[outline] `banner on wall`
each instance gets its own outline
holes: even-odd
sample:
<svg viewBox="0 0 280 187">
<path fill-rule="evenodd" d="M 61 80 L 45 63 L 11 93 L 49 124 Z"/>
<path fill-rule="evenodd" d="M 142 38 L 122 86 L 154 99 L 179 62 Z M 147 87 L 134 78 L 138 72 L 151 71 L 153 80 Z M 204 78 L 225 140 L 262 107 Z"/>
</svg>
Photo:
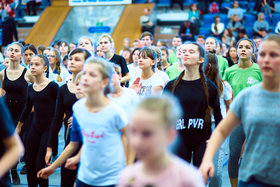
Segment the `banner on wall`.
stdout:
<svg viewBox="0 0 280 187">
<path fill-rule="evenodd" d="M 96 5 L 114 5 L 127 4 L 131 4 L 132 2 L 132 0 L 69 0 L 69 6 L 79 6 Z"/>
</svg>

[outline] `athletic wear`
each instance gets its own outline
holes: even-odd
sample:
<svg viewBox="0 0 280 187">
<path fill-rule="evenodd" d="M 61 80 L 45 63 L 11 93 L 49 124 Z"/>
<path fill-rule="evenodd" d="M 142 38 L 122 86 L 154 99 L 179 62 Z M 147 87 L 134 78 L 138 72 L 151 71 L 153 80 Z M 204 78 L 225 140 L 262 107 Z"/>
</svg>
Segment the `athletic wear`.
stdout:
<svg viewBox="0 0 280 187">
<path fill-rule="evenodd" d="M 41 179 L 37 179 L 37 172 L 41 169 L 45 167 L 45 157 L 48 139 L 50 126 L 54 115 L 57 95 L 58 91 L 58 85 L 54 82 L 51 81 L 45 88 L 40 91 L 35 91 L 32 84 L 28 86 L 28 96 L 26 105 L 24 110 L 20 119 L 21 123 L 25 121 L 34 106 L 33 122 L 32 120 L 31 130 L 27 139 L 26 156 L 27 178 L 29 186 L 37 186 L 38 184 L 41 186 L 48 186 L 48 180 Z"/>
<path fill-rule="evenodd" d="M 180 157 L 190 162 L 192 153 L 193 151 L 193 162 L 195 166 L 199 166 L 201 162 L 206 146 L 206 140 L 210 139 L 211 131 L 211 119 L 208 125 L 205 121 L 205 112 L 207 108 L 207 103 L 201 79 L 189 81 L 183 80 L 180 81 L 175 90 L 174 94 L 179 100 L 182 106 L 183 110 L 183 118 L 177 121 L 176 128 L 179 133 L 178 140 L 178 144 L 175 148 L 175 153 Z M 213 110 L 216 126 L 222 118 L 220 110 L 220 106 L 218 93 L 217 88 L 214 83 L 207 79 L 208 90 L 209 96 L 209 104 Z M 175 80 L 168 82 L 165 90 L 172 91 L 172 87 L 175 81 Z"/>
<path fill-rule="evenodd" d="M 64 122 L 65 130 L 64 138 L 65 140 L 65 147 L 69 144 L 70 140 L 70 133 L 71 129 L 68 126 L 68 119 L 73 116 L 72 115 L 73 113 L 72 108 L 77 99 L 75 95 L 69 91 L 68 86 L 69 85 L 65 84 L 59 88 L 58 93 L 56 105 L 55 115 L 52 121 L 52 123 L 48 140 L 48 147 L 55 147 L 56 141 L 58 138 L 58 134 L 61 128 L 63 122 Z M 77 170 L 69 170 L 65 168 L 63 163 L 61 170 L 61 187 L 64 187 L 73 186 L 76 178 L 77 172 Z M 78 149 L 76 152 L 71 155 L 74 156 L 80 151 Z M 64 117 L 65 114 L 65 119 Z"/>
<path fill-rule="evenodd" d="M 7 105 L 9 109 L 13 119 L 15 125 L 17 124 L 22 111 L 24 108 L 27 95 L 27 88 L 28 84 L 24 77 L 27 70 L 28 69 L 24 69 L 21 75 L 18 79 L 14 80 L 10 80 L 7 76 L 7 69 L 5 69 L 4 72 L 3 88 L 6 92 L 5 99 Z"/>
<path fill-rule="evenodd" d="M 71 134 L 71 141 L 76 142 L 81 142 L 82 137 L 83 144 L 80 162 L 80 166 L 78 172 L 78 179 L 84 183 L 89 185 L 100 186 L 113 185 L 117 183 L 119 173 L 125 166 L 125 159 L 123 145 L 122 143 L 120 130 L 126 126 L 128 122 L 125 112 L 118 106 L 111 101 L 105 108 L 100 111 L 95 113 L 89 112 L 85 106 L 86 97 L 76 102 L 73 107 L 73 122 Z"/>
<path fill-rule="evenodd" d="M 280 152 L 280 120 L 279 116 L 280 110 L 280 92 L 270 92 L 263 89 L 260 84 L 246 89 L 239 94 L 232 103 L 231 108 L 234 113 L 240 120 L 245 133 L 246 139 L 245 147 L 243 157 L 241 164 L 239 177 L 241 181 L 246 182 L 253 179 L 272 185 L 280 185 L 280 180 L 279 176 L 280 170 L 280 162 L 279 158 Z"/>
<path fill-rule="evenodd" d="M 229 82 L 233 90 L 234 96 L 234 97 L 238 95 L 239 92 L 245 88 L 253 85 L 258 83 L 262 80 L 262 76 L 258 64 L 252 63 L 251 67 L 250 67 L 246 69 L 242 69 L 238 67 L 238 64 L 232 66 L 225 71 L 224 78 L 225 81 Z"/>
</svg>

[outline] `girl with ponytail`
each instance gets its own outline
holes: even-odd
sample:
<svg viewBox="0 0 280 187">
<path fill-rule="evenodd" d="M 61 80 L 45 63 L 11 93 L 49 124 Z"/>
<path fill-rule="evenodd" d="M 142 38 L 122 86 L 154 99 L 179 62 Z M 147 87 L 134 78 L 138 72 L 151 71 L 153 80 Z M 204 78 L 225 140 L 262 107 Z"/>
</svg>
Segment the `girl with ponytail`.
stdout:
<svg viewBox="0 0 280 187">
<path fill-rule="evenodd" d="M 216 126 L 222 118 L 220 110 L 219 97 L 217 87 L 211 81 L 206 78 L 203 71 L 204 57 L 205 51 L 199 44 L 195 43 L 181 45 L 181 59 L 184 66 L 184 69 L 177 79 L 169 82 L 166 87 L 165 90 L 171 91 L 175 96 L 177 96 L 183 108 L 184 113 L 183 118 L 177 121 L 176 128 L 178 130 L 179 138 L 177 142 L 177 145 L 173 146 L 173 151 L 180 157 L 189 162 L 192 160 L 195 166 L 199 166 L 202 160 L 203 155 L 206 148 L 206 141 L 210 138 L 211 132 L 211 112 L 213 112 Z"/>
<path fill-rule="evenodd" d="M 50 67 L 50 79 L 54 81 L 60 86 L 62 86 L 65 82 L 68 76 L 70 75 L 66 68 L 64 68 L 61 64 L 61 60 L 59 52 L 55 49 L 51 49 L 48 54 L 47 56 L 49 61 Z"/>
</svg>

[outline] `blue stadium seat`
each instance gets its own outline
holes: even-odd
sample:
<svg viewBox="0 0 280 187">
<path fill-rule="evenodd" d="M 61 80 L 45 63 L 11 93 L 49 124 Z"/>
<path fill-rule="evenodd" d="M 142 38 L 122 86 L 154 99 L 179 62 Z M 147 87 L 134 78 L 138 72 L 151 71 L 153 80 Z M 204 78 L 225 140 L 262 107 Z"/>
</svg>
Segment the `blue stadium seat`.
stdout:
<svg viewBox="0 0 280 187">
<path fill-rule="evenodd" d="M 265 15 L 265 19 L 269 24 L 270 26 L 272 22 L 272 21 L 271 17 L 269 15 Z"/>
<path fill-rule="evenodd" d="M 204 17 L 203 22 L 204 27 L 210 27 L 212 23 L 214 23 L 215 16 L 220 15 L 218 14 L 204 14 L 203 19 Z"/>
<path fill-rule="evenodd" d="M 272 24 L 275 28 L 277 25 L 277 24 L 280 20 L 280 14 L 278 13 L 274 13 L 272 19 L 272 23 L 274 24 Z"/>
<path fill-rule="evenodd" d="M 204 37 L 206 38 L 211 35 L 210 30 L 209 28 L 200 28 L 199 36 L 200 35 L 206 36 Z"/>
<path fill-rule="evenodd" d="M 245 27 L 252 27 L 254 24 L 256 20 L 256 16 L 254 15 L 249 14 L 245 14 Z"/>
<path fill-rule="evenodd" d="M 221 3 L 221 9 L 226 9 L 226 7 L 231 8 L 232 6 L 232 2 L 225 2 Z"/>
<path fill-rule="evenodd" d="M 228 16 L 227 18 L 227 14 L 220 14 L 221 22 L 225 24 L 225 28 L 226 27 L 229 21 Z"/>
<path fill-rule="evenodd" d="M 253 38 L 253 32 L 254 34 L 253 29 L 253 27 L 248 27 L 246 28 L 245 28 L 247 36 L 250 38 Z"/>
<path fill-rule="evenodd" d="M 248 2 L 246 1 L 239 1 L 239 7 L 245 9 L 246 9 L 247 5 Z"/>
<path fill-rule="evenodd" d="M 254 6 L 255 6 L 255 2 L 248 2 L 247 9 L 248 10 L 253 10 Z"/>
<path fill-rule="evenodd" d="M 170 0 L 158 0 L 158 5 L 165 6 L 169 6 L 170 4 Z"/>
<path fill-rule="evenodd" d="M 190 5 L 194 3 L 198 3 L 197 2 L 196 0 L 184 0 L 184 4 L 186 5 Z"/>
</svg>

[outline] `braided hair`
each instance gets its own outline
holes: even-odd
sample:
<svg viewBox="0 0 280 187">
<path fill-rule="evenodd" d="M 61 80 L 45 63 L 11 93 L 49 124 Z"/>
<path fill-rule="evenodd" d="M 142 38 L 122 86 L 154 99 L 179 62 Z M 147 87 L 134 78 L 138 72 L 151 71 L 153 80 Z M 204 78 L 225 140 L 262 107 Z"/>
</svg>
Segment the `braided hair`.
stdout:
<svg viewBox="0 0 280 187">
<path fill-rule="evenodd" d="M 203 87 L 203 91 L 206 99 L 207 107 L 205 113 L 204 119 L 205 119 L 206 124 L 211 124 L 211 112 L 212 110 L 209 104 L 209 95 L 207 82 L 206 77 L 203 70 L 204 63 L 200 63 L 198 71 L 199 69 L 200 79 Z M 173 94 L 175 92 L 178 85 L 182 79 L 185 73 L 185 70 L 184 70 L 175 81 L 172 86 L 172 88 L 171 90 Z M 184 44 L 187 45 L 192 44 L 198 47 L 199 54 L 200 57 L 204 58 L 205 54 L 205 51 L 203 47 L 199 44 L 194 42 L 195 43 Z"/>
</svg>

